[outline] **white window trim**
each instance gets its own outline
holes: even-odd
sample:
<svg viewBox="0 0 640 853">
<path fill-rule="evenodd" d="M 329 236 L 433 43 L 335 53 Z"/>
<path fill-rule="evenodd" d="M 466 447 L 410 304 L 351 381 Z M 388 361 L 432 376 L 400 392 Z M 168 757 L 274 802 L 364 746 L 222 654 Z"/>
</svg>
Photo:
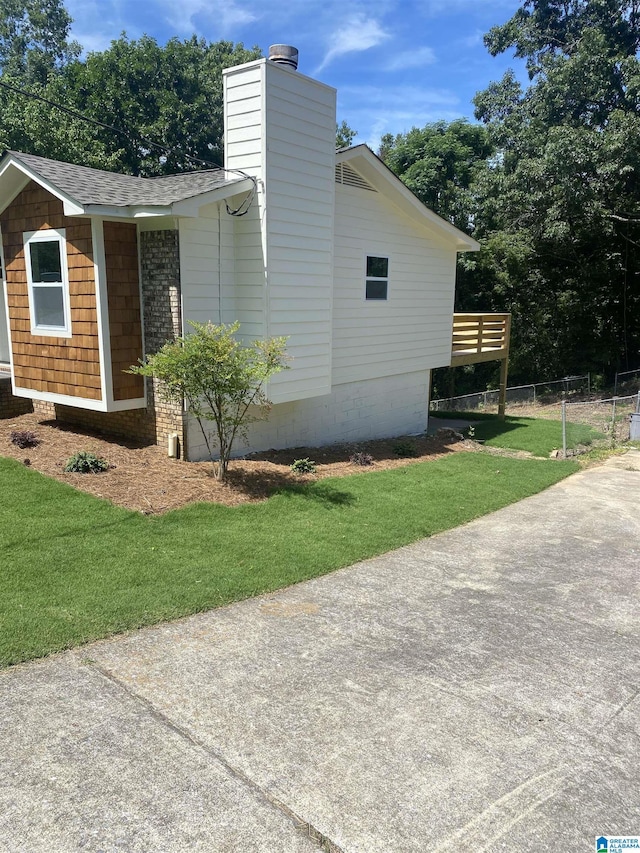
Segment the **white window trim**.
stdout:
<svg viewBox="0 0 640 853">
<path fill-rule="evenodd" d="M 379 250 L 374 252 L 366 252 L 364 256 L 364 283 L 363 300 L 369 305 L 378 303 L 384 304 L 390 301 L 391 265 L 391 258 L 389 254 L 381 253 Z M 367 265 L 369 257 L 384 258 L 387 260 L 387 277 L 380 277 L 367 275 Z M 386 299 L 377 299 L 367 298 L 366 292 L 367 290 L 367 281 L 383 281 L 387 283 Z"/>
<path fill-rule="evenodd" d="M 50 229 L 23 233 L 24 251 L 28 290 L 31 331 L 31 335 L 71 338 L 72 334 L 71 324 L 69 282 L 66 246 L 66 233 L 65 228 L 59 229 Z M 58 241 L 60 250 L 62 283 L 53 283 L 49 286 L 62 287 L 64 317 L 65 323 L 64 327 L 40 326 L 35 325 L 35 305 L 34 301 L 30 247 L 32 243 L 43 242 L 50 242 L 54 239 Z M 36 282 L 35 287 L 47 287 L 47 283 Z"/>
</svg>

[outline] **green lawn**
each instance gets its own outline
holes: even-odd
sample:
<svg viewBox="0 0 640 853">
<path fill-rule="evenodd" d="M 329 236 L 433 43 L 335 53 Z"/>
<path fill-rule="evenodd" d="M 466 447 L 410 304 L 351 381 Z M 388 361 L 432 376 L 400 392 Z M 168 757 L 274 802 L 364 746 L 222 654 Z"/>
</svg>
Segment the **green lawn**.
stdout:
<svg viewBox="0 0 640 853">
<path fill-rule="evenodd" d="M 482 454 L 457 453 L 433 462 L 419 463 L 398 469 L 322 481 L 282 492 L 263 503 L 230 508 L 201 503 L 162 516 L 147 517 L 114 506 L 45 477 L 13 461 L 0 458 L 1 501 L 0 506 L 0 665 L 9 665 L 121 631 L 208 609 L 310 578 L 460 524 L 539 491 L 577 470 L 575 463 L 497 458 Z"/>
<path fill-rule="evenodd" d="M 548 457 L 551 451 L 562 448 L 562 422 L 558 420 L 506 416 L 504 420 L 500 420 L 497 415 L 474 412 L 438 412 L 429 416 L 456 418 L 474 421 L 474 438 L 490 446 L 508 449 L 530 451 L 534 456 Z M 604 438 L 603 434 L 585 424 L 573 423 L 567 424 L 567 448 L 591 444 L 594 440 Z"/>
</svg>

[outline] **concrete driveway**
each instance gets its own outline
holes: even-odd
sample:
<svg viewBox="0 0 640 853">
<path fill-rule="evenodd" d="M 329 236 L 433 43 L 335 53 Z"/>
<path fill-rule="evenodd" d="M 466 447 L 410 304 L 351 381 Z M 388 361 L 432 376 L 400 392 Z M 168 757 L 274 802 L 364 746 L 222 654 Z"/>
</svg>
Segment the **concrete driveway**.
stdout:
<svg viewBox="0 0 640 853">
<path fill-rule="evenodd" d="M 640 627 L 640 453 L 634 452 L 568 479 L 544 493 L 455 530 L 297 587 L 4 672 L 0 677 L 0 850 L 23 853 L 70 851 L 215 851 L 293 851 L 342 850 L 346 853 L 522 851 L 594 851 L 596 835 L 640 835 Z"/>
</svg>

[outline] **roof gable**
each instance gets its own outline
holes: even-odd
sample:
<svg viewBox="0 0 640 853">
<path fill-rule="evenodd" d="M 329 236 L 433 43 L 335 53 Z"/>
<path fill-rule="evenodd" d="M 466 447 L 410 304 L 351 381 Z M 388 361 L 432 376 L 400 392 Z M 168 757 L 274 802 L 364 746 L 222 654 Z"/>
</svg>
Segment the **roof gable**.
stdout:
<svg viewBox="0 0 640 853">
<path fill-rule="evenodd" d="M 209 170 L 150 178 L 143 178 L 99 170 L 8 150 L 0 161 L 0 211 L 6 207 L 29 180 L 34 180 L 63 202 L 66 215 L 85 215 L 96 214 L 124 216 L 165 215 L 174 213 L 174 207 L 195 200 L 205 204 L 252 188 L 252 182 L 244 177 L 229 177 L 229 173 L 223 169 Z"/>
<path fill-rule="evenodd" d="M 337 164 L 351 165 L 359 174 L 364 181 L 383 194 L 402 211 L 416 221 L 420 222 L 429 230 L 438 235 L 441 239 L 454 244 L 457 251 L 477 251 L 481 247 L 475 240 L 432 211 L 421 202 L 369 147 L 364 144 L 340 149 L 336 152 Z"/>
</svg>

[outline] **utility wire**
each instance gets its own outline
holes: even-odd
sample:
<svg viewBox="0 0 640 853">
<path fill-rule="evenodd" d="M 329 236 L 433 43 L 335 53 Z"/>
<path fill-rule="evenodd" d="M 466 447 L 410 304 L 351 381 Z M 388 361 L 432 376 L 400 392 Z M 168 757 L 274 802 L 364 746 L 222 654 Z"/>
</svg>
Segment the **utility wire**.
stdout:
<svg viewBox="0 0 640 853">
<path fill-rule="evenodd" d="M 178 149 L 159 144 L 138 133 L 132 134 L 127 130 L 90 117 L 34 92 L 22 89 L 0 80 L 0 87 L 12 92 L 44 103 L 72 117 L 124 136 L 130 142 L 134 143 L 138 141 L 150 149 L 154 149 L 166 155 L 178 153 L 192 163 L 206 166 L 211 170 L 221 171 L 227 173 L 235 173 L 252 182 L 253 186 L 251 190 L 235 210 L 231 209 L 225 200 L 225 205 L 228 214 L 234 216 L 242 216 L 247 213 L 257 192 L 257 181 L 254 177 L 239 169 L 229 169 L 202 158 L 191 155 Z"/>
</svg>

